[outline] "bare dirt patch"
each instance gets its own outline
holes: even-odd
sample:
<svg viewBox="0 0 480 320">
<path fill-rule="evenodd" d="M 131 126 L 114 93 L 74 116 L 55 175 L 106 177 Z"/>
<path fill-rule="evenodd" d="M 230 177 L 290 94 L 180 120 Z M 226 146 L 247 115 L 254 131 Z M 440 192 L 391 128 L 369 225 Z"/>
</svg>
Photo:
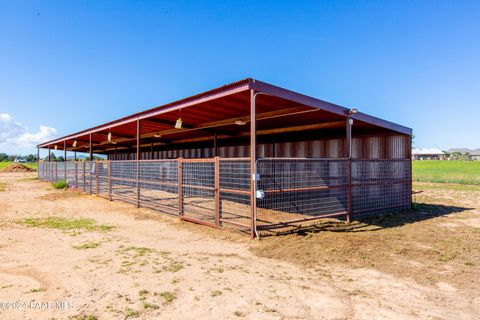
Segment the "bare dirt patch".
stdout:
<svg viewBox="0 0 480 320">
<path fill-rule="evenodd" d="M 34 172 L 35 170 L 24 165 L 19 163 L 16 163 L 9 165 L 0 171 L 1 172 L 9 173 L 16 172 Z"/>
<path fill-rule="evenodd" d="M 2 207 L 0 217 L 0 301 L 71 301 L 72 308 L 44 310 L 38 309 L 1 310 L 1 317 L 11 319 L 86 318 L 90 316 L 100 319 L 351 319 L 452 319 L 474 319 L 479 313 L 479 293 L 474 280 L 479 271 L 478 244 L 478 200 L 434 200 L 445 196 L 434 189 L 422 193 L 420 209 L 406 219 L 383 219 L 346 225 L 331 222 L 305 233 L 251 241 L 244 235 L 224 230 L 217 230 L 180 221 L 153 211 L 82 194 L 65 196 L 70 192 L 53 190 L 48 183 L 32 180 L 33 173 L 5 173 L 0 180 L 9 186 L 0 196 Z M 107 231 L 94 226 L 112 226 Z M 451 227 L 450 222 L 463 227 Z"/>
</svg>

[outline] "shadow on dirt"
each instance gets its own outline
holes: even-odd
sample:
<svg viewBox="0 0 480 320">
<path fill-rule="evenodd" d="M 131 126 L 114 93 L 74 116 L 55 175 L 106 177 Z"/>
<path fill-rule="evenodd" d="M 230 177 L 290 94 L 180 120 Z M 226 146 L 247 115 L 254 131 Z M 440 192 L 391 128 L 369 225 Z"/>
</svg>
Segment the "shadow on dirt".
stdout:
<svg viewBox="0 0 480 320">
<path fill-rule="evenodd" d="M 393 228 L 446 215 L 474 209 L 472 208 L 423 203 L 414 203 L 412 210 L 395 212 L 375 217 L 365 218 L 347 223 L 342 220 L 331 220 L 323 222 L 320 221 L 314 225 L 302 226 L 287 225 L 280 231 L 270 231 L 267 235 L 277 235 L 296 234 L 300 236 L 304 236 L 310 234 L 324 231 L 335 232 L 361 232 L 381 230 L 387 228 Z"/>
</svg>

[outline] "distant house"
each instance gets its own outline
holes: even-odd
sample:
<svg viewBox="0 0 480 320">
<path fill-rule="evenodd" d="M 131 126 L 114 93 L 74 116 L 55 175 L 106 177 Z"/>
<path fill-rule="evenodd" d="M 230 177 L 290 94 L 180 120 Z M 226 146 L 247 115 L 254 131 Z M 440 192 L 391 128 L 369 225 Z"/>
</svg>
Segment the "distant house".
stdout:
<svg viewBox="0 0 480 320">
<path fill-rule="evenodd" d="M 22 158 L 17 158 L 13 161 L 16 163 L 26 163 L 26 160 Z"/>
<path fill-rule="evenodd" d="M 473 150 L 474 149 L 464 148 L 452 148 L 447 151 L 448 155 L 448 160 L 475 160 L 479 161 L 480 159 L 480 148 Z"/>
<path fill-rule="evenodd" d="M 473 150 L 470 154 L 469 152 L 469 156 L 470 160 L 473 160 L 480 161 L 480 149 L 475 149 L 477 150 Z"/>
<path fill-rule="evenodd" d="M 445 159 L 446 156 L 445 152 L 444 152 L 439 149 L 435 148 L 420 148 L 416 149 L 412 149 L 412 159 L 415 160 L 441 160 Z"/>
</svg>

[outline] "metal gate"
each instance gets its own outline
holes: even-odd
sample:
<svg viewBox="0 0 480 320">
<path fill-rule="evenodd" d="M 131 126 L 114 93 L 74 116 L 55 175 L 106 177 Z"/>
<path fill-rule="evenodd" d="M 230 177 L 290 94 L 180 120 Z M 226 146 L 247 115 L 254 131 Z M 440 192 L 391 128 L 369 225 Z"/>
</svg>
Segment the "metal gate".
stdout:
<svg viewBox="0 0 480 320">
<path fill-rule="evenodd" d="M 220 209 L 219 194 L 219 157 L 212 159 L 178 159 L 179 168 L 178 172 L 179 176 L 179 183 L 178 187 L 179 199 L 179 214 L 182 220 L 188 221 L 215 227 L 219 226 L 219 213 Z"/>
</svg>

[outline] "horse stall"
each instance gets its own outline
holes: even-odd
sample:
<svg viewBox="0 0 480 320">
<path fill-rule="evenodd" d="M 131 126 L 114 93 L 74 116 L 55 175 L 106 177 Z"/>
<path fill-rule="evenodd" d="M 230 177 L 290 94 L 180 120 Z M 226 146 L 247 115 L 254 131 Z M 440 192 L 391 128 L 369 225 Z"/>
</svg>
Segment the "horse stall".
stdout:
<svg viewBox="0 0 480 320">
<path fill-rule="evenodd" d="M 389 213 L 400 214 L 411 207 L 411 129 L 360 112 L 354 108 L 346 108 L 252 79 L 240 81 L 41 144 L 38 149 L 48 149 L 48 156 L 39 163 L 39 179 L 51 181 L 66 180 L 71 188 L 113 200 L 122 201 L 178 217 L 183 220 L 215 227 L 230 227 L 248 233 L 251 237 L 288 232 L 329 219 L 340 219 L 345 221 Z M 50 161 L 51 149 L 64 151 L 64 162 Z M 87 154 L 89 158 L 79 159 L 77 153 Z M 94 161 L 94 155 L 103 155 L 104 159 Z"/>
</svg>

